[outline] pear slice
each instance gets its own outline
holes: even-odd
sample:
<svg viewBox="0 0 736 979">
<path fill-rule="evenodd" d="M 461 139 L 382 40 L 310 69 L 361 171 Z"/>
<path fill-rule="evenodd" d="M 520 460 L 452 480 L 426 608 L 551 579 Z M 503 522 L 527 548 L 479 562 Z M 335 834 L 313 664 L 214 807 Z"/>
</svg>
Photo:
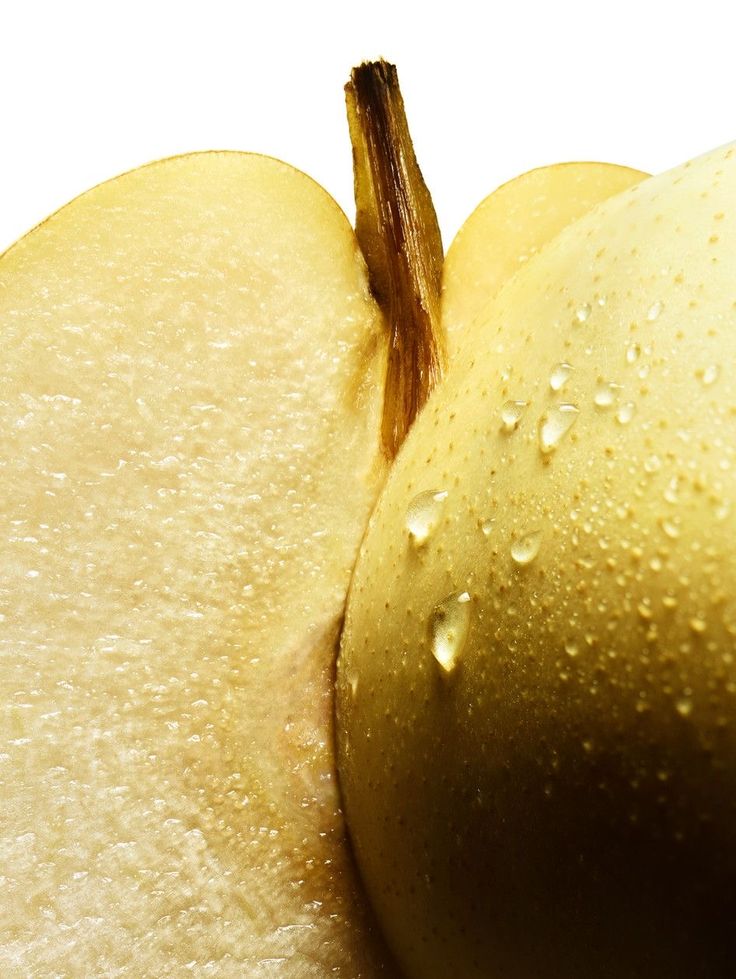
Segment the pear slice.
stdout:
<svg viewBox="0 0 736 979">
<path fill-rule="evenodd" d="M 483 201 L 464 223 L 452 242 L 444 264 L 442 288 L 442 321 L 451 353 L 455 353 L 465 342 L 464 330 L 498 293 L 501 287 L 535 254 L 564 228 L 592 209 L 595 205 L 641 181 L 648 174 L 623 166 L 593 162 L 573 162 L 542 167 L 523 174 L 505 183 Z"/>
<path fill-rule="evenodd" d="M 3 898 L 0 914 L 1 975 L 102 975 L 371 976 L 383 970 L 383 951 L 358 900 L 338 807 L 331 731 L 333 652 L 355 553 L 385 469 L 380 442 L 385 345 L 381 315 L 369 294 L 365 265 L 345 216 L 323 190 L 302 174 L 270 158 L 235 153 L 205 153 L 158 162 L 95 188 L 35 229 L 0 259 L 2 509 L 0 513 L 0 843 Z"/>
<path fill-rule="evenodd" d="M 443 382 L 410 433 L 374 512 L 351 587 L 339 669 L 339 761 L 348 821 L 365 882 L 390 942 L 411 979 L 458 976 L 468 979 L 620 979 L 624 977 L 729 979 L 736 963 L 736 548 L 736 147 L 726 147 L 610 198 L 570 225 L 523 266 L 468 329 Z"/>
</svg>

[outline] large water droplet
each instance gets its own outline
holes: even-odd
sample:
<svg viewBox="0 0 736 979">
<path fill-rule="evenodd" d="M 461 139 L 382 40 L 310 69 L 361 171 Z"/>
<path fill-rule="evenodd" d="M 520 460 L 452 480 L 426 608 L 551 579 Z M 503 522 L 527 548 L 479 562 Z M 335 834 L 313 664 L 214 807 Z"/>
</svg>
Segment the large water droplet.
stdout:
<svg viewBox="0 0 736 979">
<path fill-rule="evenodd" d="M 503 427 L 506 431 L 511 431 L 515 430 L 521 420 L 525 411 L 528 406 L 528 402 L 522 401 L 508 400 L 503 405 L 501 411 L 501 416 Z"/>
<path fill-rule="evenodd" d="M 449 675 L 456 667 L 467 639 L 470 625 L 470 595 L 466 592 L 457 592 L 450 595 L 434 608 L 431 624 L 432 655 L 444 674 Z"/>
<path fill-rule="evenodd" d="M 550 453 L 556 449 L 563 437 L 567 434 L 574 424 L 579 413 L 578 407 L 572 404 L 563 403 L 549 409 L 540 419 L 538 433 L 540 450 L 545 454 Z"/>
<path fill-rule="evenodd" d="M 658 300 L 653 303 L 649 308 L 647 312 L 647 320 L 651 322 L 656 320 L 662 312 L 664 306 L 663 302 Z"/>
<path fill-rule="evenodd" d="M 529 565 L 537 556 L 540 549 L 542 538 L 542 531 L 536 530 L 524 535 L 512 543 L 511 548 L 511 556 L 516 563 L 522 565 Z"/>
<path fill-rule="evenodd" d="M 429 490 L 418 494 L 411 501 L 407 509 L 406 526 L 413 543 L 417 545 L 423 544 L 429 537 L 439 524 L 443 507 L 448 495 L 447 491 Z"/>
<path fill-rule="evenodd" d="M 554 391 L 559 391 L 565 384 L 569 378 L 573 370 L 572 365 L 566 362 L 562 362 L 555 365 L 550 373 L 549 382 L 550 388 Z"/>
</svg>

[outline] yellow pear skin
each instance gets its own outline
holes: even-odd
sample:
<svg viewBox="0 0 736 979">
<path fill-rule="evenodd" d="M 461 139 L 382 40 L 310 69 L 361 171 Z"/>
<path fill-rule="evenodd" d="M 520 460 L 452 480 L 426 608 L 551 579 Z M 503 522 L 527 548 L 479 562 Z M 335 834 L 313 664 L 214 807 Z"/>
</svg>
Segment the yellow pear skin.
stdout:
<svg viewBox="0 0 736 979">
<path fill-rule="evenodd" d="M 381 944 L 371 931 L 346 848 L 335 782 L 332 723 L 333 661 L 347 586 L 364 527 L 385 470 L 379 443 L 385 351 L 382 319 L 369 293 L 365 266 L 348 222 L 328 195 L 304 175 L 272 159 L 239 153 L 204 153 L 163 161 L 100 185 L 51 217 L 0 258 L 0 478 L 2 487 L 0 617 L 0 975 L 62 975 L 370 977 L 387 974 Z"/>
<path fill-rule="evenodd" d="M 676 976 L 729 979 L 736 964 L 736 474 L 736 149 L 726 147 L 612 197 L 566 228 L 519 271 L 466 330 L 449 372 L 409 435 L 371 520 L 351 588 L 337 681 L 339 761 L 346 810 L 359 865 L 388 940 L 410 979 L 457 976 L 491 979 L 672 979 Z"/>
<path fill-rule="evenodd" d="M 582 216 L 602 201 L 641 181 L 647 174 L 624 166 L 594 162 L 572 162 L 541 167 L 518 176 L 499 187 L 479 205 L 465 222 L 453 241 L 444 261 L 442 291 L 442 326 L 452 356 L 465 343 L 464 331 L 507 281 L 565 227 Z"/>
</svg>

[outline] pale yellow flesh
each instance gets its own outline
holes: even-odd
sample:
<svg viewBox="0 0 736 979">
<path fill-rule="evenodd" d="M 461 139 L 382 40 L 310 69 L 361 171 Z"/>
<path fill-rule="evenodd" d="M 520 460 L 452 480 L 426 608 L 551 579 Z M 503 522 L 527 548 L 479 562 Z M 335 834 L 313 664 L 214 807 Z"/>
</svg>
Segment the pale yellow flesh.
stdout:
<svg viewBox="0 0 736 979">
<path fill-rule="evenodd" d="M 374 514 L 351 588 L 338 680 L 340 766 L 349 824 L 365 880 L 386 933 L 410 977 L 619 979 L 623 976 L 729 975 L 733 962 L 734 800 L 736 796 L 736 239 L 736 151 L 725 148 L 608 200 L 566 229 L 518 272 L 465 334 L 448 376 L 411 432 Z M 576 406 L 575 422 L 551 452 L 541 451 L 545 415 L 565 403 Z M 406 518 L 413 499 L 434 490 L 433 528 L 421 545 L 410 535 Z M 441 612 L 451 605 L 458 621 L 440 620 L 447 641 L 437 660 L 431 647 Z M 505 403 L 523 402 L 517 427 L 503 424 Z M 553 391 L 563 361 L 572 366 L 567 383 Z"/>
<path fill-rule="evenodd" d="M 384 469 L 378 449 L 383 362 L 380 317 L 367 291 L 365 268 L 346 220 L 326 194 L 303 175 L 270 158 L 214 152 L 164 161 L 100 186 L 53 216 L 0 259 L 0 428 L 2 581 L 0 585 L 0 972 L 3 976 L 62 975 L 372 976 L 382 970 L 380 947 L 369 933 L 347 854 L 335 786 L 331 720 L 333 651 L 352 563 Z"/>
<path fill-rule="evenodd" d="M 599 203 L 639 182 L 648 175 L 640 171 L 612 164 L 592 162 L 573 162 L 542 167 L 523 174 L 501 186 L 478 206 L 460 229 L 448 251 L 443 269 L 442 322 L 451 356 L 466 344 L 466 329 L 506 282 L 565 227 L 584 215 Z"/>
</svg>

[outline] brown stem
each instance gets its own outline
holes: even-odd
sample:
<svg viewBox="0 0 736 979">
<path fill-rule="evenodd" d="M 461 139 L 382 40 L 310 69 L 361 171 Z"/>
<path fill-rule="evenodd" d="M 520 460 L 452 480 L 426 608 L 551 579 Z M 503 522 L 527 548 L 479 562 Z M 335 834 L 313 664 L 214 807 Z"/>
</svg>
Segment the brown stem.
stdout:
<svg viewBox="0 0 736 979">
<path fill-rule="evenodd" d="M 355 68 L 346 87 L 347 110 L 353 151 L 356 208 L 356 234 L 367 263 L 372 290 L 385 315 L 390 335 L 382 430 L 384 450 L 391 460 L 396 454 L 416 416 L 444 371 L 445 345 L 440 324 L 440 293 L 443 252 L 439 227 L 431 197 L 420 172 L 413 149 L 395 66 L 379 60 Z"/>
</svg>

